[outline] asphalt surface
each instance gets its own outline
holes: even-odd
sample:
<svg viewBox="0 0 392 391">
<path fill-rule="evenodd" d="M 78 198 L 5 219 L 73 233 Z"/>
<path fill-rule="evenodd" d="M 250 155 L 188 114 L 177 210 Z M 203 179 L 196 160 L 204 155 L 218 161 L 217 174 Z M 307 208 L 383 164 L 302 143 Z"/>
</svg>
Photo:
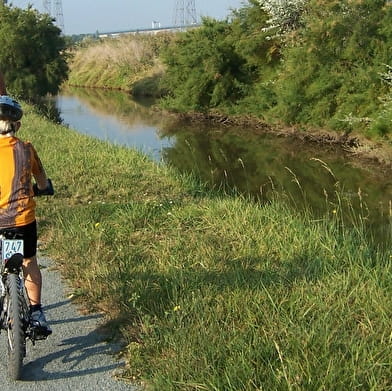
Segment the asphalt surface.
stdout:
<svg viewBox="0 0 392 391">
<path fill-rule="evenodd" d="M 104 390 L 117 391 L 138 391 L 135 386 L 116 379 L 116 374 L 121 373 L 122 362 L 117 360 L 118 346 L 105 342 L 104 337 L 98 330 L 103 321 L 101 314 L 93 314 L 83 315 L 69 298 L 70 292 L 66 285 L 62 280 L 59 271 L 55 270 L 50 260 L 40 258 L 39 262 L 42 267 L 43 285 L 43 302 L 47 318 L 54 333 L 45 341 L 38 341 L 34 347 L 29 340 L 27 343 L 27 355 L 24 361 L 23 374 L 22 380 L 16 382 L 8 379 L 6 372 L 6 362 L 7 354 L 6 335 L 3 331 L 0 336 L 0 389 L 6 391 L 61 391 L 70 390 L 99 391 Z"/>
</svg>

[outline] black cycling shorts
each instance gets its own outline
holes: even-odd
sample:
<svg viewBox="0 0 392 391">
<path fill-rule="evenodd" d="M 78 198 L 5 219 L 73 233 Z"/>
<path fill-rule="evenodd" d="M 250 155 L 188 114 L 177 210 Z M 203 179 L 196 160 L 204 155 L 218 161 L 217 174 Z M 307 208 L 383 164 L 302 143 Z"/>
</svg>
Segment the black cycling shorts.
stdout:
<svg viewBox="0 0 392 391">
<path fill-rule="evenodd" d="M 36 220 L 28 225 L 19 227 L 9 228 L 0 229 L 0 231 L 6 231 L 16 235 L 24 240 L 24 258 L 30 258 L 36 255 L 37 249 L 37 225 Z"/>
</svg>

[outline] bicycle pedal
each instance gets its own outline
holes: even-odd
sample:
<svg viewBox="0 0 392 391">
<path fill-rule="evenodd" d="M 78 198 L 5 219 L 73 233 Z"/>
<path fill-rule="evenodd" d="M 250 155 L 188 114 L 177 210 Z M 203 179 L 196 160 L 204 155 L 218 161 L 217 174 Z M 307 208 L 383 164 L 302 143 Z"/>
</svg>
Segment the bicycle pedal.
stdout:
<svg viewBox="0 0 392 391">
<path fill-rule="evenodd" d="M 45 328 L 38 327 L 34 327 L 33 329 L 32 327 L 30 334 L 30 338 L 35 341 L 43 340 L 47 339 L 48 336 L 52 334 L 52 330 Z"/>
</svg>

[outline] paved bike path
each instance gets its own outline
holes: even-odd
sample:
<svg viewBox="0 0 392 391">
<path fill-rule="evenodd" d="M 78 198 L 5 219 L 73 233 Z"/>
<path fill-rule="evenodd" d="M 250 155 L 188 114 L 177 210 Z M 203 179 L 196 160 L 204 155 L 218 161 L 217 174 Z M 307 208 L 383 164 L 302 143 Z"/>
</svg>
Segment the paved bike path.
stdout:
<svg viewBox="0 0 392 391">
<path fill-rule="evenodd" d="M 41 258 L 39 262 L 42 267 L 43 282 L 44 286 L 43 297 L 47 317 L 53 331 L 52 335 L 45 341 L 38 341 L 34 347 L 29 340 L 27 346 L 27 356 L 24 361 L 23 374 L 22 380 L 15 382 L 8 379 L 6 375 L 6 360 L 7 354 L 6 335 L 2 332 L 0 336 L 0 379 L 1 389 L 5 391 L 63 391 L 68 390 L 77 391 L 81 390 L 88 391 L 108 390 L 113 391 L 137 391 L 137 388 L 127 383 L 117 380 L 114 375 L 120 372 L 122 364 L 114 354 L 119 350 L 116 345 L 105 342 L 102 334 L 98 330 L 100 324 L 103 320 L 101 315 L 97 314 L 82 315 L 77 308 L 67 297 L 67 287 L 63 282 L 59 272 L 53 268 L 51 260 Z"/>
</svg>

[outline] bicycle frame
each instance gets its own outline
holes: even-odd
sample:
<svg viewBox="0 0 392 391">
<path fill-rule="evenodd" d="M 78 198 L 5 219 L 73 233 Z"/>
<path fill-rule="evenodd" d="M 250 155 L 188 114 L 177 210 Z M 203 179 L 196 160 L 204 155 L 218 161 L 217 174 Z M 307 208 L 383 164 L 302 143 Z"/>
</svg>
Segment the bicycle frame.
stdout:
<svg viewBox="0 0 392 391">
<path fill-rule="evenodd" d="M 12 242 L 16 239 L 7 238 L 3 232 L 0 236 L 0 252 L 1 256 L 0 275 L 0 283 L 1 293 L 0 298 L 4 298 L 6 291 L 5 283 L 7 275 L 10 273 L 20 275 L 23 261 L 23 241 L 21 240 L 18 241 L 18 247 L 10 248 L 5 248 L 7 244 L 12 246 Z M 0 306 L 0 311 L 4 310 Z"/>
<path fill-rule="evenodd" d="M 9 374 L 14 380 L 18 380 L 21 376 L 23 363 L 23 359 L 26 355 L 26 340 L 30 339 L 34 345 L 37 338 L 35 333 L 30 324 L 29 307 L 26 298 L 22 273 L 23 254 L 23 240 L 14 238 L 12 232 L 9 234 L 0 233 L 0 247 L 1 255 L 0 278 L 0 329 L 5 331 L 8 338 L 8 360 L 7 364 Z"/>
<path fill-rule="evenodd" d="M 0 301 L 1 305 L 0 308 L 0 319 L 2 319 L 3 314 L 4 310 L 3 306 L 3 302 L 6 295 L 6 286 L 7 274 L 12 273 L 17 274 L 19 277 L 23 260 L 23 255 L 19 252 L 14 253 L 10 252 L 5 249 L 6 243 L 11 239 L 7 239 L 3 232 L 0 236 L 0 252 L 1 256 L 0 275 L 0 286 L 1 290 L 0 295 Z M 0 332 L 3 325 L 4 324 L 0 323 Z M 23 251 L 23 247 L 17 249 Z M 7 243 L 12 243 L 11 241 Z"/>
<path fill-rule="evenodd" d="M 13 274 L 16 275 L 17 279 L 18 290 L 20 294 L 23 314 L 21 314 L 23 317 L 24 323 L 23 327 L 25 331 L 25 337 L 30 338 L 33 344 L 35 343 L 35 337 L 30 328 L 30 321 L 28 311 L 29 307 L 25 293 L 24 283 L 24 279 L 22 275 L 23 251 L 23 246 L 12 249 L 4 249 L 5 244 L 9 244 L 18 239 L 13 238 L 13 235 L 8 235 L 0 234 L 0 252 L 1 256 L 0 277 L 0 333 L 2 329 L 6 330 L 7 326 L 4 324 L 5 308 L 3 308 L 4 299 L 7 293 L 6 286 L 7 279 L 9 274 Z M 21 251 L 17 252 L 13 253 L 13 251 Z"/>
</svg>

